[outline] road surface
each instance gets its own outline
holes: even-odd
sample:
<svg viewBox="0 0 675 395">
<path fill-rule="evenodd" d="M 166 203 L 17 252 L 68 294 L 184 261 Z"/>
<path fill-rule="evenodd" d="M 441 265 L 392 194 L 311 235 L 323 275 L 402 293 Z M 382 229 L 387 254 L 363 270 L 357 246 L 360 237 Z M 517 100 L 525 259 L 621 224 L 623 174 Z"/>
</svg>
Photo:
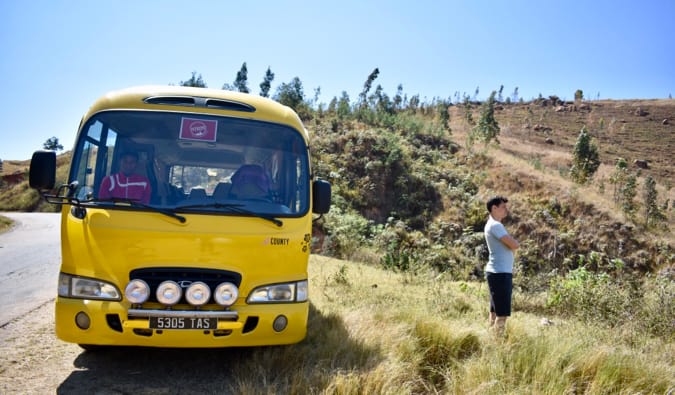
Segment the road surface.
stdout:
<svg viewBox="0 0 675 395">
<path fill-rule="evenodd" d="M 0 299 L 4 307 L 0 310 L 0 328 L 13 320 L 27 314 L 55 298 L 58 275 L 61 257 L 60 246 L 60 229 L 59 225 L 60 213 L 0 213 L 2 215 L 15 221 L 15 225 L 7 232 L 0 234 Z"/>
</svg>

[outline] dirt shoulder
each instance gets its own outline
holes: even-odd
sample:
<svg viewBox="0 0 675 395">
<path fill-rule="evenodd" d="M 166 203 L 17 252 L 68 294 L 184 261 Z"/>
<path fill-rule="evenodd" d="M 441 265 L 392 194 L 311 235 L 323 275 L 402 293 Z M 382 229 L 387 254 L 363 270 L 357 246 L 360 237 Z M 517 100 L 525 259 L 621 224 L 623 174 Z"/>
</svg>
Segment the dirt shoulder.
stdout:
<svg viewBox="0 0 675 395">
<path fill-rule="evenodd" d="M 77 345 L 64 342 L 56 338 L 54 331 L 54 301 L 51 300 L 25 315 L 0 328 L 0 394 L 121 394 L 197 394 L 210 393 L 229 394 L 242 393 L 236 386 L 242 384 L 233 379 L 232 372 L 240 369 L 250 376 L 251 368 L 246 366 L 256 349 L 163 349 L 132 347 L 103 348 L 92 352 L 85 351 Z M 259 393 L 254 384 L 252 393 Z"/>
<path fill-rule="evenodd" d="M 0 329 L 0 338 L 2 358 L 0 358 L 0 394 L 37 394 L 52 393 L 60 388 L 78 370 L 73 363 L 82 352 L 79 346 L 58 341 L 54 334 L 54 307 L 53 300 L 46 303 L 24 316 L 9 323 Z"/>
</svg>

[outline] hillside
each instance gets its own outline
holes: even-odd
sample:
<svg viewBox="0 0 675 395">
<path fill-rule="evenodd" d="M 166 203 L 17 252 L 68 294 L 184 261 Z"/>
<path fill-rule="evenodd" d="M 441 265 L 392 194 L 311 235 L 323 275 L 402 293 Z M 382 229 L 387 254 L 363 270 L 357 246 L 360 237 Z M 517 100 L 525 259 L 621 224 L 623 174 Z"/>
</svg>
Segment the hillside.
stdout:
<svg viewBox="0 0 675 395">
<path fill-rule="evenodd" d="M 675 103 L 671 100 L 594 101 L 577 105 L 570 103 L 551 103 L 551 100 L 540 100 L 532 103 L 498 107 L 496 116 L 502 128 L 502 136 L 518 142 L 517 144 L 504 144 L 503 148 L 510 153 L 527 160 L 539 160 L 549 167 L 568 166 L 568 163 L 561 163 L 561 158 L 570 158 L 580 129 L 585 126 L 596 140 L 600 150 L 602 163 L 609 167 L 614 167 L 616 158 L 623 157 L 631 164 L 636 160 L 649 160 L 649 168 L 642 171 L 642 176 L 651 175 L 662 185 L 672 184 L 674 165 L 672 159 L 675 152 Z M 455 119 L 460 118 L 461 108 L 454 107 Z"/>
<path fill-rule="evenodd" d="M 476 121 L 480 115 L 480 103 L 449 105 L 449 122 L 443 126 L 442 102 L 382 110 L 378 104 L 366 109 L 353 107 L 346 115 L 334 110 L 316 111 L 303 107 L 300 112 L 313 136 L 313 150 L 316 173 L 334 183 L 334 204 L 331 214 L 317 226 L 315 252 L 408 270 L 417 264 L 451 272 L 459 278 L 480 278 L 485 251 L 480 233 L 485 219 L 484 200 L 497 192 L 511 197 L 512 214 L 508 224 L 525 245 L 518 256 L 523 270 L 532 274 L 571 270 L 582 264 L 590 264 L 598 270 L 619 259 L 628 267 L 641 273 L 663 270 L 673 266 L 673 211 L 671 203 L 674 199 L 672 154 L 675 150 L 675 102 L 670 100 L 593 101 L 574 104 L 551 98 L 512 104 L 497 103 L 495 117 L 500 127 L 500 146 L 467 148 L 465 141 L 471 126 L 466 119 L 469 112 Z M 623 214 L 614 199 L 610 177 L 618 157 L 626 158 L 638 182 L 636 201 L 642 201 L 642 183 L 647 175 L 656 179 L 659 205 L 664 206 L 665 222 L 656 227 L 645 227 L 641 208 L 630 218 Z M 0 193 L 0 210 L 54 210 L 38 199 L 37 194 L 29 189 L 26 181 L 8 182 L 5 176 L 26 170 L 30 161 L 5 161 Z M 566 177 L 576 139 L 582 127 L 586 127 L 599 148 L 602 165 L 590 184 L 582 187 L 573 183 Z M 633 165 L 633 160 L 648 160 L 648 169 L 639 169 Z M 58 155 L 61 166 L 69 162 L 70 154 Z M 66 179 L 64 165 L 59 172 L 59 179 Z"/>
</svg>

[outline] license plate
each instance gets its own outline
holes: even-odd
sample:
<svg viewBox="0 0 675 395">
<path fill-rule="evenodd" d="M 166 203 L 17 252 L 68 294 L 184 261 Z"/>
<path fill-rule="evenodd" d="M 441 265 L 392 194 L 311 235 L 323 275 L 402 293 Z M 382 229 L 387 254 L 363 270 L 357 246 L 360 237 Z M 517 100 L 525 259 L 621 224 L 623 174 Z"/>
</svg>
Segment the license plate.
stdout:
<svg viewBox="0 0 675 395">
<path fill-rule="evenodd" d="M 197 318 L 175 317 L 150 317 L 149 325 L 151 329 L 162 329 L 207 330 L 212 330 L 217 329 L 217 318 Z"/>
</svg>

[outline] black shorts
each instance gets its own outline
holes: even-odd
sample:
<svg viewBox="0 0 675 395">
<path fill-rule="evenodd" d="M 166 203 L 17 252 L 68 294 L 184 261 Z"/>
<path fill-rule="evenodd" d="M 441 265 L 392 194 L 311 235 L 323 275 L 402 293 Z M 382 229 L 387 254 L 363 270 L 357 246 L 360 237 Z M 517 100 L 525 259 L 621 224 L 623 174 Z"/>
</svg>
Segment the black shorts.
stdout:
<svg viewBox="0 0 675 395">
<path fill-rule="evenodd" d="M 487 272 L 486 277 L 490 294 L 490 311 L 495 313 L 499 317 L 506 317 L 511 315 L 512 282 L 512 273 L 495 273 Z"/>
</svg>

